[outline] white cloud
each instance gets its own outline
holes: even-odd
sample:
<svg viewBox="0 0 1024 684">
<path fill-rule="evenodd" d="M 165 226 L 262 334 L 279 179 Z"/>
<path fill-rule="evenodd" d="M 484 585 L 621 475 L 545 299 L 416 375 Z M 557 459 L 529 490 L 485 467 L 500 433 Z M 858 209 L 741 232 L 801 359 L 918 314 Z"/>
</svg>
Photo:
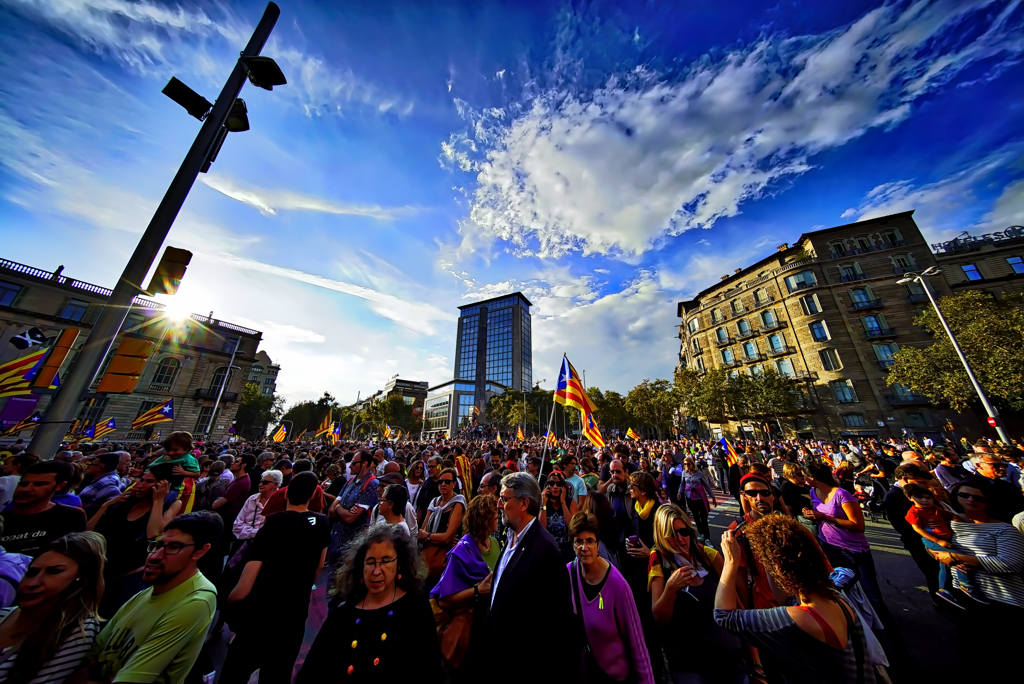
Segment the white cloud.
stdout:
<svg viewBox="0 0 1024 684">
<path fill-rule="evenodd" d="M 779 180 L 809 171 L 813 154 L 840 146 L 873 128 L 893 126 L 909 117 L 914 101 L 978 61 L 998 56 L 1010 58 L 1024 51 L 1024 32 L 1013 10 L 1017 3 L 1005 3 L 1001 14 L 989 0 L 931 2 L 878 7 L 846 27 L 825 34 L 787 38 L 771 36 L 717 58 L 707 56 L 694 63 L 679 82 L 669 82 L 641 67 L 589 93 L 577 94 L 569 84 L 547 89 L 517 109 L 475 111 L 456 101 L 469 126 L 442 146 L 442 162 L 477 175 L 470 220 L 461 227 L 463 246 L 454 256 L 470 251 L 484 238 L 504 240 L 516 254 L 555 257 L 573 251 L 614 255 L 628 259 L 654 247 L 660 239 L 739 213 L 742 202 L 762 196 Z M 965 44 L 960 33 L 968 20 L 984 25 L 981 35 Z"/>
<path fill-rule="evenodd" d="M 291 344 L 323 344 L 327 338 L 316 331 L 288 324 L 284 324 L 270 320 L 260 320 L 256 321 L 243 318 L 237 318 L 231 322 L 262 331 L 267 338 L 272 338 L 276 341 Z"/>
<path fill-rule="evenodd" d="M 610 270 L 603 268 L 596 268 L 595 267 L 594 272 L 601 274 L 606 274 L 604 275 L 610 274 Z"/>
<path fill-rule="evenodd" d="M 706 246 L 711 246 L 712 243 L 709 240 L 701 238 L 703 239 L 697 240 L 695 244 Z"/>
<path fill-rule="evenodd" d="M 340 215 L 362 216 L 382 220 L 392 220 L 398 216 L 411 214 L 415 209 L 408 207 L 386 208 L 374 205 L 358 205 L 339 202 L 289 191 L 247 187 L 230 178 L 217 174 L 200 176 L 200 180 L 210 188 L 230 198 L 253 207 L 266 215 L 275 215 L 278 210 L 291 211 L 312 211 Z"/>
<path fill-rule="evenodd" d="M 1012 225 L 1024 225 L 1024 178 L 1007 185 L 995 203 L 992 209 L 984 218 L 979 227 L 988 228 L 992 230 L 1001 230 Z"/>
<path fill-rule="evenodd" d="M 374 312 L 410 330 L 434 336 L 438 331 L 434 324 L 438 321 L 453 322 L 458 318 L 453 314 L 426 303 L 408 300 L 372 289 L 298 270 L 274 265 L 221 252 L 216 258 L 228 265 L 237 268 L 281 277 L 325 289 L 343 293 L 368 301 Z"/>
<path fill-rule="evenodd" d="M 945 178 L 930 183 L 920 184 L 905 179 L 888 182 L 869 190 L 860 206 L 843 211 L 842 218 L 855 216 L 858 221 L 915 209 L 914 219 L 931 242 L 946 241 L 971 226 L 963 220 L 965 209 L 977 204 L 976 190 L 996 174 L 1007 171 L 1020 162 L 1024 153 L 1024 144 L 1016 143 L 1001 148 Z M 1020 210 L 1024 202 L 1020 198 L 1022 182 L 1018 181 L 1007 186 L 993 208 L 989 219 L 978 226 L 994 225 L 1004 227 L 1022 218 Z"/>
</svg>

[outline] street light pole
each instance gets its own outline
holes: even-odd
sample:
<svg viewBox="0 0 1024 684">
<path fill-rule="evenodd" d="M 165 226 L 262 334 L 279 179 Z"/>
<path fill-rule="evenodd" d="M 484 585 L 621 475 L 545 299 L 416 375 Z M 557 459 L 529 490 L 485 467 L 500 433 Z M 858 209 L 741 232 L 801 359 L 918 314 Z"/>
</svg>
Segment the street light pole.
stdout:
<svg viewBox="0 0 1024 684">
<path fill-rule="evenodd" d="M 958 357 L 965 369 L 971 383 L 988 415 L 995 423 L 995 428 L 1000 440 L 1007 445 L 1011 444 L 1000 419 L 998 412 L 988 399 L 946 319 L 941 311 L 927 282 L 926 276 L 935 276 L 941 274 L 941 270 L 932 265 L 919 274 L 907 273 L 908 277 L 898 280 L 899 285 L 912 281 L 920 284 L 934 309 Z"/>
<path fill-rule="evenodd" d="M 36 429 L 28 450 L 44 459 L 52 458 L 60 444 L 100 366 L 120 328 L 135 297 L 141 293 L 142 284 L 187 196 L 224 126 L 247 77 L 241 58 L 258 56 L 269 38 L 280 13 L 279 6 L 271 2 L 234 67 L 195 139 L 97 319 L 75 362 L 63 380 L 60 390 L 54 397 L 41 424 Z"/>
<path fill-rule="evenodd" d="M 240 337 L 233 346 L 233 349 L 225 375 L 220 384 L 213 408 L 208 421 L 204 434 L 204 440 L 210 439 L 213 422 L 216 416 L 223 394 L 225 387 L 228 383 L 234 366 L 234 362 L 238 347 L 240 346 Z"/>
</svg>

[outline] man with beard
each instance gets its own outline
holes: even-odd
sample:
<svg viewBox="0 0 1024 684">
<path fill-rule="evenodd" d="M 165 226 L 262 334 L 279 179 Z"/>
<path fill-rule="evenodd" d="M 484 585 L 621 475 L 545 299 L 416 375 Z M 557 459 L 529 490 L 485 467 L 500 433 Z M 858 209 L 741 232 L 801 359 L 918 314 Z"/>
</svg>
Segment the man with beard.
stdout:
<svg viewBox="0 0 1024 684">
<path fill-rule="evenodd" d="M 89 682 L 162 682 L 168 684 L 182 684 L 198 657 L 216 609 L 217 599 L 216 588 L 198 570 L 197 563 L 211 548 L 223 531 L 221 516 L 209 510 L 179 516 L 166 525 L 163 535 L 151 543 L 142 579 L 151 586 L 137 594 L 123 606 L 105 626 L 90 651 Z"/>
</svg>

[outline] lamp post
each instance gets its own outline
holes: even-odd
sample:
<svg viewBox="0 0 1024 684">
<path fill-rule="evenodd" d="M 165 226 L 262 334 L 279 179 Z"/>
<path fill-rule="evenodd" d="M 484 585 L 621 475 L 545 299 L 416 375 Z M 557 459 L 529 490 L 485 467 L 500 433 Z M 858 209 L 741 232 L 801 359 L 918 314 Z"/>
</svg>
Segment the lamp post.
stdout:
<svg viewBox="0 0 1024 684">
<path fill-rule="evenodd" d="M 242 370 L 241 367 L 234 366 L 234 362 L 241 339 L 239 338 L 237 342 L 233 345 L 233 350 L 224 377 L 221 382 L 204 434 L 204 441 L 210 438 L 213 425 L 224 392 L 225 386 L 229 383 L 233 370 Z"/>
<path fill-rule="evenodd" d="M 911 273 L 904 273 L 905 277 L 898 280 L 898 284 L 916 283 L 920 284 L 934 309 L 959 359 L 963 365 L 971 383 L 987 413 L 989 417 L 989 423 L 994 426 L 1001 441 L 1007 445 L 1011 443 L 1005 431 L 996 408 L 991 404 L 976 377 L 967 359 L 947 321 L 940 309 L 927 282 L 927 277 L 936 276 L 941 273 L 941 269 L 935 266 L 930 266 L 919 274 Z"/>
<path fill-rule="evenodd" d="M 53 457 L 100 365 L 119 331 L 134 300 L 142 291 L 142 283 L 199 173 L 207 170 L 218 152 L 228 132 L 248 129 L 243 103 L 240 107 L 236 102 L 246 79 L 267 90 L 285 82 L 279 68 L 270 58 L 259 56 L 273 29 L 280 14 L 280 8 L 271 1 L 213 105 L 174 78 L 163 91 L 202 122 L 202 126 L 96 321 L 74 364 L 63 380 L 61 389 L 50 404 L 43 421 L 36 429 L 28 450 L 47 460 Z"/>
</svg>

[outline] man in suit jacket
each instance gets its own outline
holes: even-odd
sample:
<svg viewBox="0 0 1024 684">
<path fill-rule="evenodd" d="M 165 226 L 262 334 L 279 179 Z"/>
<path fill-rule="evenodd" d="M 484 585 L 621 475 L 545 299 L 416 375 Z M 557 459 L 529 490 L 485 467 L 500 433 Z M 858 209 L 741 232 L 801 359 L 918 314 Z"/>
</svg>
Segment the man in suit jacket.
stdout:
<svg viewBox="0 0 1024 684">
<path fill-rule="evenodd" d="M 541 492 L 536 480 L 527 473 L 510 473 L 503 477 L 498 506 L 508 527 L 508 539 L 493 576 L 489 611 L 481 644 L 509 644 L 530 663 L 530 672 L 541 674 L 546 681 L 570 681 L 579 668 L 578 647 L 582 645 L 578 627 L 572 619 L 571 597 L 568 572 L 553 538 L 536 519 L 540 509 Z M 488 678 L 491 683 L 521 682 L 525 673 L 517 667 L 501 667 Z M 540 637 L 541 633 L 564 635 L 567 639 L 554 649 Z"/>
</svg>

